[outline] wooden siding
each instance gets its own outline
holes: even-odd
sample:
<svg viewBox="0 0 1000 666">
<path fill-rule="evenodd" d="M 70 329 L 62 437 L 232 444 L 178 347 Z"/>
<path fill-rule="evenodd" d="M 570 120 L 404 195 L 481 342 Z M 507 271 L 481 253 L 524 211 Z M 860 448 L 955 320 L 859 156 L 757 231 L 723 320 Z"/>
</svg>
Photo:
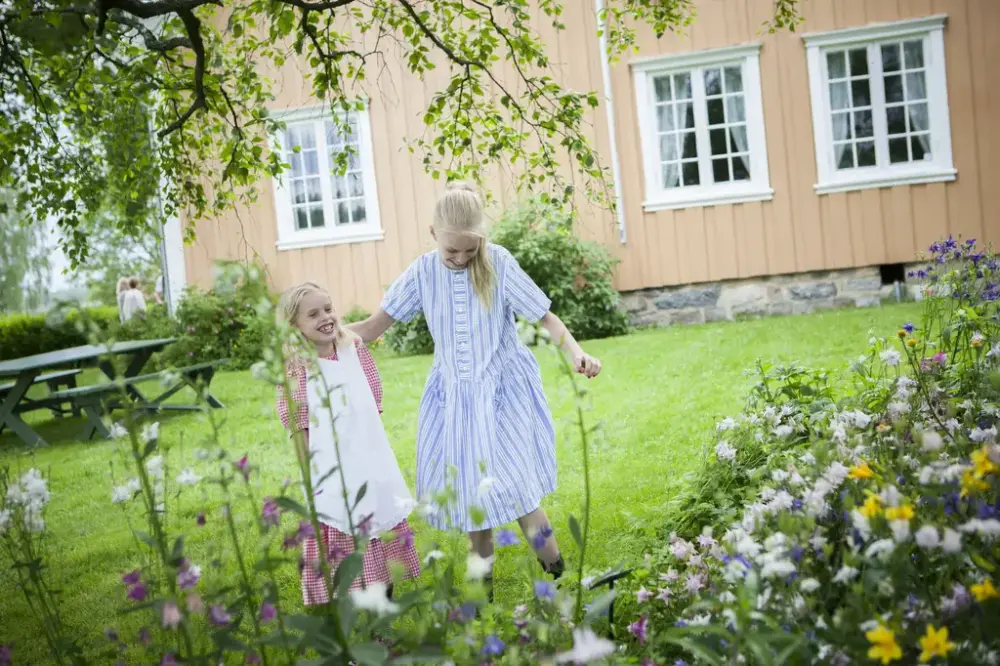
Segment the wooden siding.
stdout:
<svg viewBox="0 0 1000 666">
<path fill-rule="evenodd" d="M 750 42 L 761 42 L 760 69 L 769 167 L 774 199 L 769 201 L 644 213 L 642 160 L 632 75 L 626 57 L 611 69 L 628 243 L 620 246 L 612 214 L 582 204 L 580 234 L 606 244 L 621 259 L 616 284 L 622 290 L 796 272 L 913 261 L 933 241 L 949 234 L 1000 242 L 1000 185 L 1000 142 L 1000 71 L 990 64 L 1000 61 L 1000 3 L 996 0 L 811 0 L 801 4 L 805 21 L 797 33 L 761 34 L 760 29 L 773 7 L 773 0 L 700 0 L 696 21 L 684 35 L 669 34 L 658 40 L 647 30 L 642 31 L 637 57 L 692 51 Z M 817 177 L 805 49 L 800 34 L 925 16 L 946 13 L 945 46 L 953 153 L 958 176 L 955 182 L 817 195 L 814 190 Z M 277 252 L 272 183 L 260 182 L 258 202 L 221 219 L 197 222 L 198 241 L 186 249 L 187 282 L 207 286 L 211 280 L 213 260 L 258 257 L 267 266 L 274 286 L 279 289 L 306 278 L 328 283 L 340 308 L 376 308 L 383 290 L 414 257 L 431 247 L 428 229 L 434 198 L 443 185 L 423 173 L 421 162 L 405 148 L 405 138 L 420 135 L 422 111 L 448 73 L 440 67 L 424 83 L 405 74 L 399 62 L 389 57 L 381 77 L 368 83 L 383 241 Z M 592 2 L 579 0 L 567 5 L 566 31 L 554 31 L 544 20 L 536 23 L 550 50 L 554 71 L 569 88 L 602 90 L 600 57 Z M 270 76 L 277 82 L 277 110 L 311 104 L 301 64 L 292 62 Z M 593 139 L 606 163 L 610 158 L 606 119 L 601 109 L 593 116 Z M 499 206 L 513 205 L 508 176 L 498 169 L 495 180 Z"/>
</svg>

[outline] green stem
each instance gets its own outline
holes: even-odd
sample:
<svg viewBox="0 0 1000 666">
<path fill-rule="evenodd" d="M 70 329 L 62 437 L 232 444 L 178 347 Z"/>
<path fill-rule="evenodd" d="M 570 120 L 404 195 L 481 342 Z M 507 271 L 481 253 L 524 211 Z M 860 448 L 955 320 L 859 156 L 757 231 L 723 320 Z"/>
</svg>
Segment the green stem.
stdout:
<svg viewBox="0 0 1000 666">
<path fill-rule="evenodd" d="M 237 562 L 240 572 L 243 591 L 250 607 L 250 615 L 254 630 L 254 635 L 259 645 L 261 636 L 259 617 L 256 611 L 259 607 L 259 603 L 254 592 L 254 588 L 248 572 L 233 517 L 231 504 L 227 501 L 224 506 L 225 510 L 226 521 L 234 547 Z M 261 654 L 262 661 L 265 666 L 269 663 L 266 651 L 262 649 Z"/>
</svg>

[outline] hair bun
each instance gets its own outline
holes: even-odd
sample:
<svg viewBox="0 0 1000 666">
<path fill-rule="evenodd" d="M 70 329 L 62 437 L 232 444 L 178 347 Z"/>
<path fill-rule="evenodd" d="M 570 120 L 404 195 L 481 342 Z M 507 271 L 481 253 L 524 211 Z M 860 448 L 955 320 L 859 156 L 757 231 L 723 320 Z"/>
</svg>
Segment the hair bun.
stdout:
<svg viewBox="0 0 1000 666">
<path fill-rule="evenodd" d="M 473 193 L 476 193 L 476 190 L 472 184 L 467 181 L 461 180 L 447 182 L 446 191 L 465 191 Z"/>
</svg>

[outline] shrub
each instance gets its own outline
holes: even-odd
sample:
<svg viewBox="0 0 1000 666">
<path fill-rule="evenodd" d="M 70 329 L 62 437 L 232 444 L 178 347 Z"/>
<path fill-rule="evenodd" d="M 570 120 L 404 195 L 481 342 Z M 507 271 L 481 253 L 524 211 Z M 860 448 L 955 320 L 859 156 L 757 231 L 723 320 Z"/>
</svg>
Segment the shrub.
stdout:
<svg viewBox="0 0 1000 666">
<path fill-rule="evenodd" d="M 88 344 L 87 334 L 77 329 L 82 314 L 76 310 L 70 310 L 65 317 L 48 316 L 41 314 L 15 314 L 0 319 L 0 361 L 38 354 Z M 106 332 L 116 330 L 119 326 L 117 309 L 113 307 L 86 308 L 86 317 L 98 325 L 101 330 Z"/>
<path fill-rule="evenodd" d="M 409 322 L 397 322 L 385 334 L 386 345 L 394 352 L 401 355 L 423 355 L 432 353 L 434 349 L 434 342 L 422 312 Z"/>
</svg>

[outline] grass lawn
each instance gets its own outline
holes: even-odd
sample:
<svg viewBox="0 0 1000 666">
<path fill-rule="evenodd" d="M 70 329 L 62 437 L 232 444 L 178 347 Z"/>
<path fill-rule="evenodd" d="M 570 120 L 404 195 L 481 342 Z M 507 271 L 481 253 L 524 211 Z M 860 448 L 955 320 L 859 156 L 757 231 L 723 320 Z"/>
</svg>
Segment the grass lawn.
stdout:
<svg viewBox="0 0 1000 666">
<path fill-rule="evenodd" d="M 623 338 L 592 342 L 584 346 L 604 361 L 604 373 L 590 384 L 592 405 L 588 417 L 606 426 L 591 455 L 593 498 L 590 567 L 598 570 L 640 557 L 666 519 L 666 504 L 675 488 L 700 464 L 717 419 L 740 411 L 748 383 L 743 373 L 759 358 L 839 370 L 866 347 L 870 328 L 886 334 L 917 314 L 915 305 L 895 305 L 877 309 L 831 311 L 815 315 L 644 331 Z M 120 480 L 125 472 L 116 442 L 72 442 L 76 419 L 38 424 L 50 447 L 29 451 L 8 433 L 0 436 L 0 465 L 15 471 L 37 466 L 46 474 L 53 497 L 48 509 L 50 576 L 64 591 L 64 618 L 97 638 L 103 627 L 117 627 L 131 643 L 142 618 L 119 614 L 125 603 L 120 574 L 143 564 L 125 518 L 139 519 L 138 506 L 111 505 L 112 472 Z M 248 372 L 222 372 L 213 383 L 213 392 L 228 406 L 214 415 L 224 420 L 220 435 L 230 461 L 247 454 L 256 468 L 257 494 L 275 492 L 284 479 L 297 476 L 292 450 L 274 412 L 274 388 L 252 379 Z M 203 565 L 203 584 L 213 589 L 235 582 L 231 549 L 221 538 L 221 493 L 215 485 L 204 484 L 168 500 L 169 521 L 175 533 L 185 533 L 188 557 Z M 575 553 L 566 525 L 570 513 L 579 515 L 583 500 L 582 463 L 568 419 L 573 413 L 573 400 L 550 352 L 539 352 L 549 398 L 558 427 L 559 490 L 545 504 L 568 557 Z M 378 358 L 385 386 L 385 425 L 401 466 L 412 488 L 415 460 L 416 412 L 431 358 Z M 0 569 L 0 644 L 16 642 L 15 663 L 46 663 L 45 649 L 21 594 L 13 585 L 5 562 Z M 172 480 L 182 466 L 194 465 L 205 476 L 211 475 L 210 463 L 196 462 L 193 451 L 203 445 L 212 429 L 203 414 L 163 417 L 160 444 L 168 448 L 168 479 Z M 528 578 L 508 575 L 517 561 L 527 559 L 526 550 L 504 551 L 497 568 L 497 601 L 512 605 L 527 592 Z M 413 519 L 422 553 L 442 538 L 448 548 L 465 548 L 460 537 L 444 538 Z M 297 570 L 292 564 L 283 571 L 281 596 L 298 605 Z M 247 543 L 256 543 L 248 504 L 239 499 Z M 208 527 L 197 528 L 194 520 L 201 509 L 208 513 Z M 217 569 L 208 565 L 216 558 L 223 563 Z"/>
</svg>

